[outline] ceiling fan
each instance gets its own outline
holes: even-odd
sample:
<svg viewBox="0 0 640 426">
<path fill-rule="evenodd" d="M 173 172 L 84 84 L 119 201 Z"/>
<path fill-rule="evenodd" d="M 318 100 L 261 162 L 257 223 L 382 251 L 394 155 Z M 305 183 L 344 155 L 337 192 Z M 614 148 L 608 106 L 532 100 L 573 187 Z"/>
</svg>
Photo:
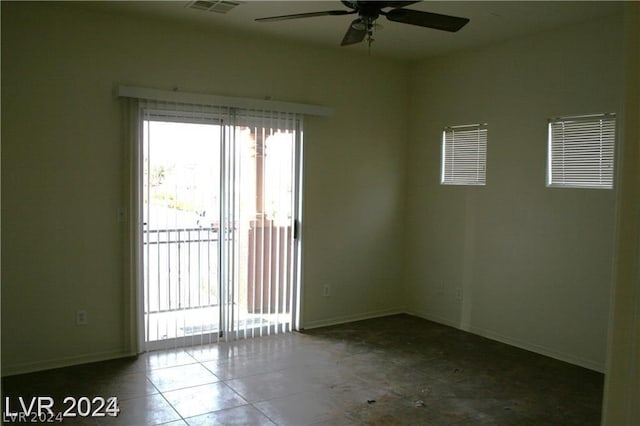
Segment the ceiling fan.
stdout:
<svg viewBox="0 0 640 426">
<path fill-rule="evenodd" d="M 277 16 L 255 19 L 259 22 L 269 22 L 312 17 L 358 14 L 358 18 L 352 21 L 341 43 L 342 46 L 350 45 L 362 42 L 366 37 L 370 47 L 373 38 L 373 33 L 376 26 L 376 21 L 381 14 L 391 21 L 452 32 L 456 32 L 469 22 L 469 18 L 464 18 L 403 8 L 420 1 L 377 1 L 343 0 L 341 2 L 350 10 L 333 10 Z"/>
</svg>

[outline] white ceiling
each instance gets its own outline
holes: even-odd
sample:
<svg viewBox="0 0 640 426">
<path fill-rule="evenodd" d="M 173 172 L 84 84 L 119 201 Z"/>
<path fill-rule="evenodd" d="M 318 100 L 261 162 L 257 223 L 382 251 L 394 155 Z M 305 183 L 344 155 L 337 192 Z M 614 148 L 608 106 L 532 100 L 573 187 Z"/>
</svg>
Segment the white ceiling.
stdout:
<svg viewBox="0 0 640 426">
<path fill-rule="evenodd" d="M 422 1 L 407 8 L 469 18 L 470 22 L 457 33 L 451 33 L 388 21 L 382 16 L 378 21 L 384 28 L 377 32 L 372 47 L 372 55 L 411 60 L 478 46 L 557 28 L 622 12 L 623 3 L 611 1 L 523 1 Z M 266 23 L 255 22 L 255 18 L 317 11 L 347 9 L 340 1 L 245 1 L 226 14 L 191 9 L 185 6 L 191 2 L 186 1 L 124 1 L 85 3 L 84 6 L 96 9 L 106 9 L 112 12 L 174 20 L 198 27 L 256 34 L 262 37 L 275 37 L 292 39 L 307 43 L 351 51 L 355 53 L 367 53 L 366 43 L 344 47 L 338 47 L 354 15 L 326 16 Z"/>
</svg>

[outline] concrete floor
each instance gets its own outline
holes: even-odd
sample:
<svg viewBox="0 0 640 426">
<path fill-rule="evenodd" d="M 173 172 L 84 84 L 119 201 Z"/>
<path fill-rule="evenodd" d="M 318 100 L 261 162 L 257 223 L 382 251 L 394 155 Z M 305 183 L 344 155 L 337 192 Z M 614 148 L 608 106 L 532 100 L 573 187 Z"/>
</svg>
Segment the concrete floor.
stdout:
<svg viewBox="0 0 640 426">
<path fill-rule="evenodd" d="M 118 396 L 120 411 L 118 417 L 66 418 L 63 424 L 188 425 L 236 424 L 265 425 L 347 425 L 352 424 L 389 425 L 600 425 L 603 378 L 601 374 L 407 315 L 398 315 L 283 335 L 145 354 L 136 358 L 116 360 L 3 378 L 3 406 L 6 396 L 10 397 L 11 411 L 18 405 L 18 396 L 52 396 L 60 410 L 64 396 Z"/>
</svg>

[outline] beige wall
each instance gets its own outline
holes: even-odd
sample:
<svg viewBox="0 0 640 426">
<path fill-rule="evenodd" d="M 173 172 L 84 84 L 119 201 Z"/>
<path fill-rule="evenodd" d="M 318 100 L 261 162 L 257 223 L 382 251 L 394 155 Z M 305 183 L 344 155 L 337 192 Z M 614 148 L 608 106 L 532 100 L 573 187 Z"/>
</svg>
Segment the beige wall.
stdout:
<svg viewBox="0 0 640 426">
<path fill-rule="evenodd" d="M 620 174 L 623 184 L 619 187 L 617 203 L 617 232 L 615 266 L 615 283 L 612 294 L 613 298 L 609 341 L 608 364 L 604 397 L 603 424 L 612 426 L 640 424 L 640 336 L 640 133 L 640 3 L 630 1 L 626 6 L 625 86 L 624 137 Z"/>
<path fill-rule="evenodd" d="M 296 44 L 200 30 L 176 24 L 106 15 L 66 5 L 2 3 L 2 375 L 120 355 L 124 350 L 123 227 L 117 221 L 117 208 L 124 204 L 122 110 L 112 91 L 120 83 L 165 89 L 304 102 L 334 107 L 334 117 L 308 119 L 305 124 L 304 325 L 308 327 L 404 310 L 599 370 L 604 368 L 613 247 L 615 191 L 545 189 L 546 118 L 557 115 L 621 110 L 623 95 L 621 18 L 614 18 L 421 62 L 413 65 Z M 441 128 L 446 125 L 489 122 L 488 185 L 484 188 L 441 187 L 438 183 Z M 90 325 L 75 327 L 75 309 L 87 308 Z M 332 297 L 322 298 L 322 285 L 332 285 Z M 463 302 L 455 299 L 455 287 L 464 289 Z"/>
<path fill-rule="evenodd" d="M 223 95 L 255 97 L 325 105 L 336 109 L 330 118 L 310 118 L 305 122 L 304 324 L 319 324 L 399 310 L 402 294 L 396 290 L 402 277 L 402 217 L 406 129 L 406 66 L 398 63 L 340 52 L 198 30 L 185 26 L 100 14 L 66 5 L 2 3 L 2 365 L 4 374 L 115 356 L 124 351 L 123 226 L 117 222 L 117 208 L 124 205 L 122 111 L 113 91 L 118 83 Z M 88 310 L 89 326 L 75 327 L 75 310 L 82 308 Z M 324 282 L 332 285 L 332 297 L 321 297 Z"/>
<path fill-rule="evenodd" d="M 407 255 L 407 278 L 409 311 L 467 330 L 601 371 L 604 369 L 612 267 L 615 190 L 550 189 L 545 187 L 547 117 L 603 112 L 622 112 L 623 81 L 622 17 L 613 18 L 537 35 L 485 48 L 421 62 L 412 72 L 413 98 L 408 156 Z M 456 187 L 439 185 L 441 132 L 444 126 L 488 122 L 487 186 L 483 187 Z M 455 297 L 458 286 L 463 292 L 462 302 Z"/>
</svg>

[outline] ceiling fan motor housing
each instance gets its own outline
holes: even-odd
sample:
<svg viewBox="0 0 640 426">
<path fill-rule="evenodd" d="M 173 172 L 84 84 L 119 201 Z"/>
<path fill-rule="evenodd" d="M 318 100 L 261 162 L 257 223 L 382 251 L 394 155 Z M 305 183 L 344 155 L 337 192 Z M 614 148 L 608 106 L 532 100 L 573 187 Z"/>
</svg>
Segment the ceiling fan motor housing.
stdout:
<svg viewBox="0 0 640 426">
<path fill-rule="evenodd" d="M 357 8 L 359 16 L 365 20 L 373 22 L 379 17 L 381 8 L 380 9 L 380 5 L 374 4 L 377 2 L 360 2 L 358 8 Z"/>
</svg>

